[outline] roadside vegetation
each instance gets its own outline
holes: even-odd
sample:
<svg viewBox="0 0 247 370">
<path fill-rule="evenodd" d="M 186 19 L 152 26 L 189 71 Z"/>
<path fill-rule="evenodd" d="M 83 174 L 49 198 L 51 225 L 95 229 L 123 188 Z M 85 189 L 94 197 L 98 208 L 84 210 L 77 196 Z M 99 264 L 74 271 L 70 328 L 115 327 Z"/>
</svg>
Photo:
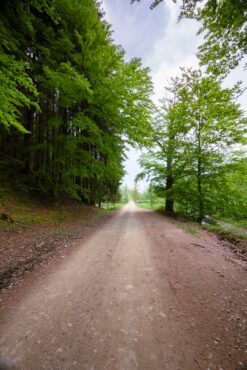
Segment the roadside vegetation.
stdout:
<svg viewBox="0 0 247 370">
<path fill-rule="evenodd" d="M 45 226 L 54 228 L 77 221 L 86 223 L 89 219 L 94 217 L 109 214 L 106 210 L 83 204 L 64 197 L 55 201 L 50 198 L 45 198 L 42 200 L 36 196 L 21 192 L 9 187 L 8 189 L 5 188 L 1 188 L 0 199 L 1 215 L 0 213 L 0 233 L 4 231 L 9 232 L 20 232 L 37 227 Z"/>
<path fill-rule="evenodd" d="M 218 214 L 213 217 L 209 216 L 205 217 L 202 223 L 200 223 L 195 219 L 189 215 L 180 211 L 179 205 L 175 202 L 173 214 L 167 214 L 165 207 L 166 203 L 164 196 L 159 196 L 156 187 L 150 184 L 145 191 L 139 191 L 137 181 L 132 189 L 125 185 L 120 188 L 121 197 L 118 203 L 112 205 L 112 209 L 116 208 L 120 208 L 129 201 L 134 201 L 137 207 L 140 208 L 157 211 L 165 216 L 169 215 L 171 222 L 176 222 L 181 226 L 184 231 L 196 236 L 200 235 L 200 231 L 205 230 L 217 234 L 220 239 L 223 239 L 240 247 L 245 254 L 247 251 L 247 222 L 245 217 L 241 218 L 225 218 Z"/>
</svg>

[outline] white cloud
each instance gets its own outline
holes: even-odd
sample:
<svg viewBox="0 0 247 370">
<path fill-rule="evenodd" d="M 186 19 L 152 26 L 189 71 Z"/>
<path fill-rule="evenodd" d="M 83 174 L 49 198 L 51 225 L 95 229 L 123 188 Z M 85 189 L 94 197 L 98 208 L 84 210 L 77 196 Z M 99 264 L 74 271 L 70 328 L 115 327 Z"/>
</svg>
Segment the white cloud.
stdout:
<svg viewBox="0 0 247 370">
<path fill-rule="evenodd" d="M 118 0 L 103 0 L 103 5 L 106 12 L 106 19 L 112 24 L 114 32 L 113 34 L 114 40 L 125 48 L 128 59 L 135 56 L 142 58 L 144 65 L 150 67 L 155 89 L 154 100 L 157 102 L 161 97 L 168 79 L 178 74 L 180 66 L 189 67 L 198 67 L 198 61 L 195 54 L 198 46 L 201 41 L 201 37 L 196 36 L 199 26 L 197 22 L 190 20 L 185 20 L 178 22 L 179 9 L 178 5 L 170 1 L 162 4 L 151 12 L 145 3 L 136 3 L 132 6 L 128 1 Z"/>
<path fill-rule="evenodd" d="M 191 55 L 186 58 L 184 58 L 183 63 L 183 64 L 178 63 L 170 64 L 165 61 L 160 65 L 160 67 L 157 72 L 153 73 L 152 77 L 153 79 L 154 86 L 155 92 L 153 99 L 156 104 L 158 104 L 159 100 L 163 97 L 164 97 L 164 87 L 168 85 L 168 82 L 171 77 L 179 76 L 181 73 L 180 67 L 190 67 L 197 68 L 198 66 L 198 61 L 196 57 Z"/>
<path fill-rule="evenodd" d="M 180 67 L 189 67 L 198 68 L 198 60 L 196 56 L 196 50 L 201 41 L 201 37 L 196 35 L 199 27 L 198 23 L 190 20 L 184 20 L 178 23 L 178 18 L 179 10 L 177 5 L 172 2 L 166 2 L 167 13 L 169 14 L 167 27 L 166 31 L 160 38 L 156 40 L 153 54 L 149 56 L 146 63 L 151 66 L 153 79 L 154 83 L 155 93 L 154 99 L 156 103 L 164 94 L 164 87 L 170 78 L 180 74 Z"/>
<path fill-rule="evenodd" d="M 154 40 L 158 40 L 160 32 L 163 30 L 164 23 L 163 22 L 166 18 L 166 14 L 163 7 L 161 7 L 154 11 L 150 11 L 150 9 L 142 3 L 136 3 L 132 5 L 130 4 L 130 0 L 103 0 L 103 8 L 105 9 L 107 21 L 112 24 L 113 36 L 114 41 L 118 44 L 121 44 L 126 51 L 126 55 L 127 59 L 134 57 L 140 57 L 144 59 L 147 53 L 153 53 Z"/>
</svg>

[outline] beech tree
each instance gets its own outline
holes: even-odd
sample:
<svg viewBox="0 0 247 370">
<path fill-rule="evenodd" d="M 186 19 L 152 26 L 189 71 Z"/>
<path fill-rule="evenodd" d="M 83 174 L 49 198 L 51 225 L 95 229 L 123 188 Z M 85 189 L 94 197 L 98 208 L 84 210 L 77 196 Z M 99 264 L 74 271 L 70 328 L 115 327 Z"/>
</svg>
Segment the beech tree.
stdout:
<svg viewBox="0 0 247 370">
<path fill-rule="evenodd" d="M 246 120 L 238 104 L 234 100 L 239 88 L 227 89 L 222 88 L 220 83 L 217 79 L 203 75 L 201 71 L 188 69 L 183 69 L 181 77 L 172 80 L 162 112 L 154 122 L 153 147 L 150 152 L 142 157 L 140 162 L 144 170 L 141 176 L 151 175 L 151 179 L 157 188 L 165 189 L 166 199 L 166 211 L 172 214 L 175 201 L 179 209 L 195 217 L 201 222 L 206 214 L 214 213 L 219 202 L 223 200 L 219 192 L 219 200 L 215 198 L 219 184 L 227 171 L 232 172 L 236 163 L 240 163 L 241 158 L 239 146 L 245 143 L 246 125 Z"/>
</svg>

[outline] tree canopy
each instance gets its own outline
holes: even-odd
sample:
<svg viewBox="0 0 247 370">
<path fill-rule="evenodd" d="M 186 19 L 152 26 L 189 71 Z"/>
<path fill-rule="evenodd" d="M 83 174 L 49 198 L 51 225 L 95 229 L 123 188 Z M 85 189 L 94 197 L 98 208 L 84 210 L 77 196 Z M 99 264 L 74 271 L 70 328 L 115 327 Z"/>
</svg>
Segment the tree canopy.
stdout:
<svg viewBox="0 0 247 370">
<path fill-rule="evenodd" d="M 201 222 L 206 214 L 214 214 L 222 210 L 222 213 L 233 212 L 233 208 L 229 210 L 234 203 L 240 207 L 234 207 L 234 212 L 246 212 L 247 202 L 246 194 L 239 198 L 239 192 L 237 188 L 233 189 L 233 179 L 237 170 L 244 173 L 246 164 L 244 157 L 241 153 L 241 149 L 246 142 L 246 119 L 239 106 L 235 101 L 235 97 L 238 92 L 238 85 L 231 89 L 222 88 L 219 80 L 203 74 L 200 70 L 183 69 L 181 77 L 172 79 L 170 85 L 166 90 L 166 95 L 161 108 L 153 120 L 153 146 L 147 154 L 143 155 L 140 161 L 143 171 L 138 178 L 148 176 L 158 192 L 163 192 L 166 197 L 166 210 L 169 214 L 174 212 L 174 206 L 180 211 L 196 218 Z M 221 205 L 227 200 L 227 204 Z"/>
<path fill-rule="evenodd" d="M 94 0 L 76 1 L 65 0 L 21 1 L 5 1 L 1 4 L 0 21 L 1 38 L 0 43 L 0 96 L 1 100 L 0 115 L 0 153 L 23 164 L 17 180 L 19 186 L 24 189 L 47 193 L 52 195 L 67 194 L 71 197 L 93 203 L 99 202 L 116 193 L 124 172 L 122 165 L 126 143 L 143 145 L 150 130 L 149 118 L 152 104 L 150 98 L 152 91 L 152 84 L 148 69 L 143 67 L 140 59 L 133 59 L 129 62 L 125 62 L 122 48 L 113 44 L 110 27 L 102 17 L 100 6 Z"/>
</svg>

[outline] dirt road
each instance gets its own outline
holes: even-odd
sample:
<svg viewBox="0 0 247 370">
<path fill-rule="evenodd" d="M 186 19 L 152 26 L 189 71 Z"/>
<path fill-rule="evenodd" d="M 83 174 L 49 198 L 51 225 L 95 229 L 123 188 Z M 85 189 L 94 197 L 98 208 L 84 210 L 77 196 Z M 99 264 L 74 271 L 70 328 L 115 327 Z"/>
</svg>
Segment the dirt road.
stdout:
<svg viewBox="0 0 247 370">
<path fill-rule="evenodd" d="M 247 367 L 247 289 L 245 263 L 235 259 L 231 252 L 215 238 L 207 235 L 195 236 L 188 233 L 175 223 L 161 215 L 136 208 L 134 204 L 130 203 L 83 239 L 77 247 L 38 273 L 32 275 L 9 295 L 1 308 L 1 338 L 2 368 L 28 369 L 129 370 L 165 370 L 222 369 L 226 370 L 243 369 Z"/>
</svg>

